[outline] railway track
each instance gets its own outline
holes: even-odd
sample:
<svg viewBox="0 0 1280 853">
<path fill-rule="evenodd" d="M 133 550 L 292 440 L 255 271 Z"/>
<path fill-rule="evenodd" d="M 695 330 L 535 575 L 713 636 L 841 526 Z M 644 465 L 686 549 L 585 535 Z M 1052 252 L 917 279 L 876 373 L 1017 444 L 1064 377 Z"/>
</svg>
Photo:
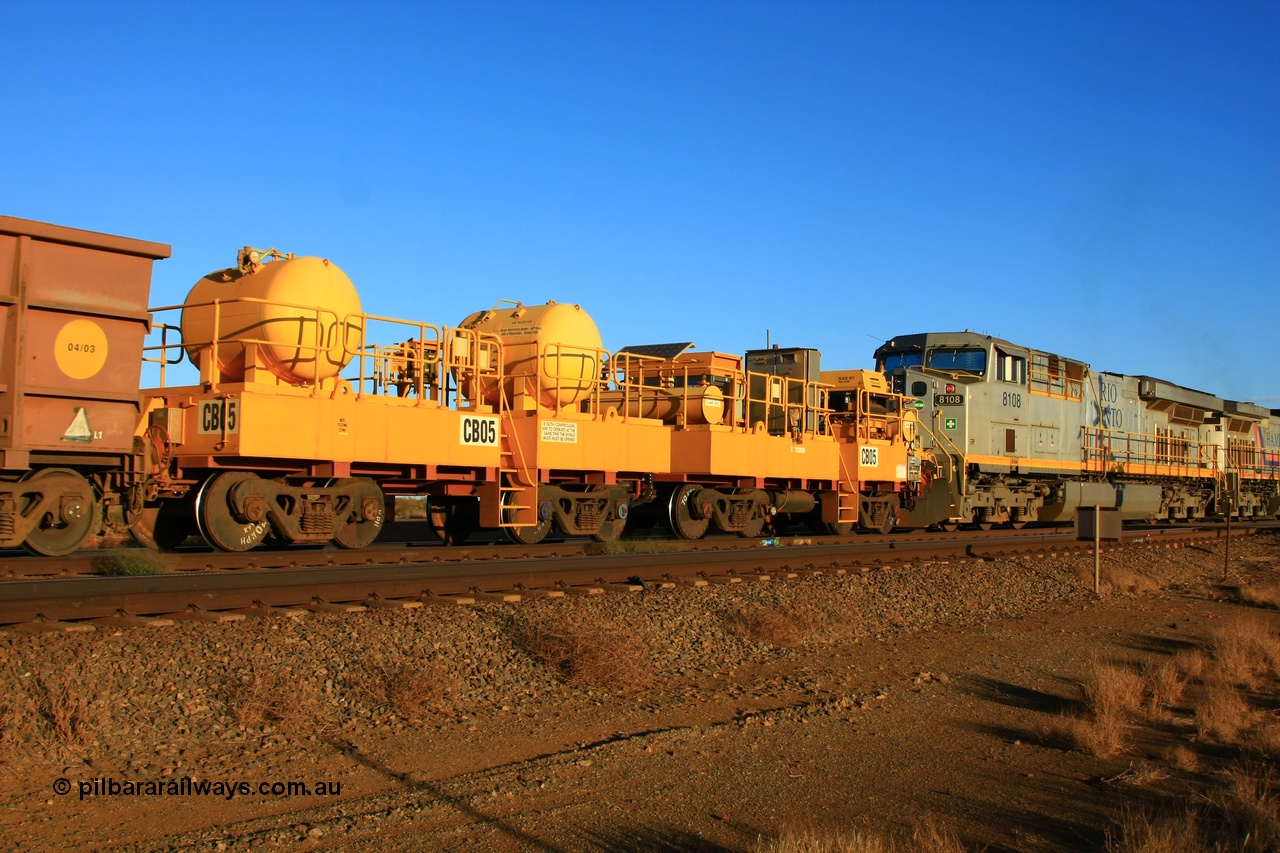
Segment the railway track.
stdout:
<svg viewBox="0 0 1280 853">
<path fill-rule="evenodd" d="M 173 619 L 222 621 L 303 611 L 347 612 L 369 608 L 407 608 L 568 595 L 590 595 L 675 585 L 756 582 L 866 569 L 876 564 L 954 559 L 989 559 L 1018 553 L 1079 550 L 1093 545 L 1077 541 L 1070 530 L 1052 529 L 854 538 L 838 540 L 785 537 L 769 547 L 735 538 L 697 543 L 700 547 L 643 553 L 604 554 L 599 544 L 573 541 L 534 546 L 481 545 L 463 548 L 387 547 L 366 551 L 291 550 L 242 554 L 199 552 L 175 555 L 179 572 L 133 577 L 108 577 L 71 572 L 57 576 L 10 576 L 0 582 L 0 624 L 19 631 L 59 631 L 160 624 Z M 1139 543 L 1173 544 L 1227 535 L 1222 525 L 1128 529 L 1119 547 Z M 1249 535 L 1272 526 L 1235 525 L 1232 536 Z M 63 568 L 92 565 L 93 557 L 62 558 Z M 30 562 L 15 558 L 5 567 Z"/>
</svg>

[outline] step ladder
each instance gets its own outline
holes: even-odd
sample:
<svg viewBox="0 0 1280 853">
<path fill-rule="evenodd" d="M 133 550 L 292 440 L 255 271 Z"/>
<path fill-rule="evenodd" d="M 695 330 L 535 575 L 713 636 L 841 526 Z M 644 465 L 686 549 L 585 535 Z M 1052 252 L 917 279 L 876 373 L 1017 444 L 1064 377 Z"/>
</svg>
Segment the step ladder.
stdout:
<svg viewBox="0 0 1280 853">
<path fill-rule="evenodd" d="M 516 431 L 512 427 L 510 416 L 505 413 L 501 416 L 500 463 L 498 470 L 498 492 L 500 511 L 497 526 L 501 528 L 525 527 L 538 524 L 537 478 L 528 465 Z M 520 485 L 531 481 L 535 485 Z"/>
<path fill-rule="evenodd" d="M 857 523 L 859 516 L 859 493 L 856 486 L 856 482 L 851 481 L 847 483 L 843 479 L 837 482 L 837 493 L 838 523 Z"/>
</svg>

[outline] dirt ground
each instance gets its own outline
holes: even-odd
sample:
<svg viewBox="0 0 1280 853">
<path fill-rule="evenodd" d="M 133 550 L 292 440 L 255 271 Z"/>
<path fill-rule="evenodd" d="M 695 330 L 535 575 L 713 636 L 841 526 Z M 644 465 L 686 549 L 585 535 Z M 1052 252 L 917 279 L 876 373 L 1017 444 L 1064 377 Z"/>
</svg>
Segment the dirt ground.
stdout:
<svg viewBox="0 0 1280 853">
<path fill-rule="evenodd" d="M 111 636 L 11 636 L 0 639 L 4 768 L 0 768 L 0 839 L 5 849 L 607 850 L 766 850 L 785 838 L 835 839 L 858 831 L 904 841 L 925 818 L 942 823 L 970 850 L 1096 850 L 1121 837 L 1124 817 L 1210 793 L 1238 766 L 1268 773 L 1275 763 L 1273 721 L 1280 713 L 1276 672 L 1261 672 L 1245 690 L 1256 740 L 1207 730 L 1190 688 L 1158 714 L 1132 716 L 1119 751 L 1104 758 L 1062 736 L 1054 725 L 1085 708 L 1083 687 L 1101 664 L 1140 672 L 1204 649 L 1240 620 L 1280 636 L 1280 613 L 1242 591 L 1278 588 L 1280 544 L 1274 535 L 1233 542 L 1231 578 L 1222 584 L 1222 543 L 1176 549 L 1146 547 L 1108 556 L 1113 588 L 1100 600 L 1092 595 L 1087 554 L 882 568 L 860 575 L 477 608 L 465 614 L 439 609 L 126 630 Z M 641 657 L 625 683 L 592 683 L 585 669 L 548 658 L 530 627 L 567 623 L 598 620 L 624 629 Z M 272 783 L 341 784 L 340 794 L 270 793 Z M 762 619 L 766 613 L 807 614 L 800 622 Z M 224 785 L 201 794 L 184 785 Z"/>
</svg>

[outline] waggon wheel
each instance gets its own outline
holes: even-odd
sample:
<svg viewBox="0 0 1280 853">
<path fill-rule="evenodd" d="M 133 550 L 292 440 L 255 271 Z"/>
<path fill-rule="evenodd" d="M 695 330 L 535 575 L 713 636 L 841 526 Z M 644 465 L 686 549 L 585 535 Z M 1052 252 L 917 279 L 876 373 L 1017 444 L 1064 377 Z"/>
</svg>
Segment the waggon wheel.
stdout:
<svg viewBox="0 0 1280 853">
<path fill-rule="evenodd" d="M 257 522 L 241 522 L 234 516 L 229 502 L 230 490 L 239 483 L 257 478 L 252 472 L 230 471 L 212 475 L 201 486 L 195 501 L 195 516 L 199 533 L 213 546 L 221 550 L 236 552 L 249 550 L 262 542 L 271 528 L 270 522 L 265 519 Z"/>
<path fill-rule="evenodd" d="M 844 536 L 849 535 L 852 531 L 854 526 L 854 522 L 830 522 L 823 525 L 825 532 L 837 536 Z"/>
<path fill-rule="evenodd" d="M 366 478 L 338 479 L 331 485 L 341 487 L 355 485 L 355 496 L 347 505 L 339 509 L 335 521 L 336 531 L 333 539 L 339 546 L 349 549 L 361 549 L 373 543 L 381 531 L 385 520 L 386 498 L 380 487 L 373 481 Z"/>
<path fill-rule="evenodd" d="M 90 536 L 102 526 L 102 510 L 88 481 L 78 473 L 69 469 L 50 468 L 37 471 L 23 480 L 38 485 L 39 495 L 32 498 L 27 511 L 42 503 L 41 517 L 25 539 L 24 546 L 34 553 L 46 556 L 61 556 L 69 554 L 81 548 Z"/>
<path fill-rule="evenodd" d="M 503 528 L 504 535 L 511 542 L 516 544 L 533 545 L 540 543 L 551 532 L 553 520 L 550 506 L 538 500 L 537 507 L 539 521 L 533 525 Z M 505 506 L 515 499 L 514 493 L 508 492 L 503 494 L 503 516 L 504 522 L 509 520 L 515 511 Z"/>
<path fill-rule="evenodd" d="M 673 491 L 668 504 L 668 519 L 672 532 L 681 539 L 694 540 L 701 538 L 707 531 L 709 524 L 709 518 L 705 517 L 691 501 L 699 490 L 698 486 L 691 484 L 685 484 Z"/>
<path fill-rule="evenodd" d="M 941 522 L 937 525 L 938 529 L 944 532 L 949 533 L 955 532 L 959 526 L 957 522 L 951 521 Z"/>
<path fill-rule="evenodd" d="M 446 546 L 461 545 L 479 527 L 479 505 L 477 499 L 470 497 L 455 498 L 449 497 L 430 498 L 428 502 L 427 516 L 433 530 Z"/>
<path fill-rule="evenodd" d="M 169 551 L 182 544 L 188 537 L 198 534 L 192 502 L 185 500 L 166 500 L 144 505 L 135 523 L 130 529 L 130 533 L 136 542 L 152 550 Z"/>
</svg>

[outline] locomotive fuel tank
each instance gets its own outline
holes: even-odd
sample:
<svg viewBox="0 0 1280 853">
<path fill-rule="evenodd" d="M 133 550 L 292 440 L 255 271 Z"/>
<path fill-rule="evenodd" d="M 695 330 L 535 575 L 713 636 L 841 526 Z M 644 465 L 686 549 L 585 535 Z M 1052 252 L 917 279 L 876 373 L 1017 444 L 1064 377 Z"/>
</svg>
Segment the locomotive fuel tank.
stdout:
<svg viewBox="0 0 1280 853">
<path fill-rule="evenodd" d="M 254 381 L 253 370 L 263 366 L 282 381 L 293 384 L 325 381 L 338 375 L 359 346 L 361 335 L 361 301 L 349 277 L 335 264 L 324 258 L 285 256 L 246 248 L 240 252 L 238 267 L 213 272 L 198 281 L 187 297 L 181 320 L 188 357 L 198 367 L 212 353 L 211 342 L 217 339 L 217 365 L 222 381 Z"/>
<path fill-rule="evenodd" d="M 479 393 L 488 404 L 497 405 L 500 395 L 505 394 L 508 407 L 519 410 L 573 406 L 588 398 L 599 382 L 603 356 L 601 336 L 593 319 L 578 305 L 550 301 L 543 305 L 528 306 L 504 301 L 487 311 L 475 312 L 463 320 L 459 327 L 498 336 L 503 344 L 503 377 L 501 382 L 491 379 L 481 381 Z"/>
</svg>

